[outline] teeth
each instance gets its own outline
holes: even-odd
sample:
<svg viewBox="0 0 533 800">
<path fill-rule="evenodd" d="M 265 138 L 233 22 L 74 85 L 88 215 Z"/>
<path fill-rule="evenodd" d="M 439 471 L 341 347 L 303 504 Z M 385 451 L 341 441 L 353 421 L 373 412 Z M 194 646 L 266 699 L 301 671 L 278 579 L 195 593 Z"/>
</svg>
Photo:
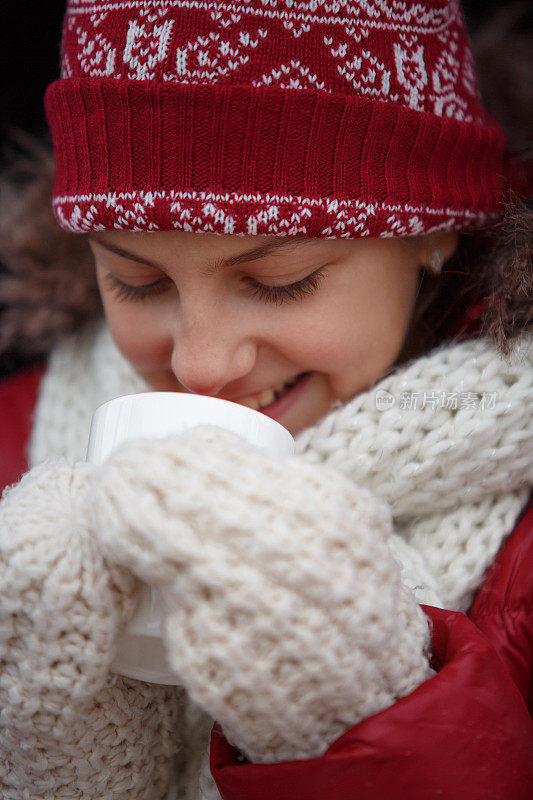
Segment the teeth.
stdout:
<svg viewBox="0 0 533 800">
<path fill-rule="evenodd" d="M 268 389 L 262 391 L 258 396 L 245 398 L 239 401 L 241 404 L 256 410 L 272 403 L 275 397 L 275 393 L 272 389 Z"/>
<path fill-rule="evenodd" d="M 275 400 L 277 396 L 293 387 L 297 381 L 299 376 L 297 377 L 287 382 L 282 383 L 275 387 L 263 390 L 260 394 L 252 397 L 247 397 L 240 400 L 239 403 L 255 410 L 257 410 L 271 404 Z"/>
<path fill-rule="evenodd" d="M 260 407 L 263 407 L 273 402 L 275 397 L 275 393 L 273 389 L 268 389 L 262 391 L 258 399 Z"/>
</svg>

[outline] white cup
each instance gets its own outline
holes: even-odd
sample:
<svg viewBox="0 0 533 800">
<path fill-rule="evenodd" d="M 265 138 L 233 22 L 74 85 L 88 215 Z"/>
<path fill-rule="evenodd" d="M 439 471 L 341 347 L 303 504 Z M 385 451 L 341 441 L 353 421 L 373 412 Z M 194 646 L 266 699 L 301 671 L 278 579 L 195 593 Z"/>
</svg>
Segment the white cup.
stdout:
<svg viewBox="0 0 533 800">
<path fill-rule="evenodd" d="M 291 455 L 294 451 L 294 439 L 284 427 L 264 414 L 233 402 L 205 396 L 173 392 L 150 392 L 119 397 L 102 405 L 95 412 L 92 419 L 86 461 L 100 465 L 122 442 L 141 437 L 156 437 L 182 433 L 196 426 L 206 424 L 219 426 L 240 435 L 253 445 L 275 456 Z M 158 590 L 141 583 L 136 611 L 118 641 L 117 653 L 111 669 L 115 672 L 128 677 L 159 684 L 177 685 L 179 681 L 167 661 L 163 643 L 163 600 Z"/>
</svg>

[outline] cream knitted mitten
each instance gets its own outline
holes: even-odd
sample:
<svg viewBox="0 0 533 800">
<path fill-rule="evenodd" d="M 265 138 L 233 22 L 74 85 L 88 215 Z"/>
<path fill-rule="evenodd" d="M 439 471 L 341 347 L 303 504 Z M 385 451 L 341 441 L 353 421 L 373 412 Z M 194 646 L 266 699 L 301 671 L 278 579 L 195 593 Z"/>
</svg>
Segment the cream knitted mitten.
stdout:
<svg viewBox="0 0 533 800">
<path fill-rule="evenodd" d="M 72 467 L 60 460 L 36 467 L 4 494 L 0 509 L 0 583 L 2 590 L 0 613 L 0 793 L 3 800 L 144 800 L 160 800 L 165 794 L 179 741 L 178 726 L 183 694 L 179 688 L 156 686 L 109 674 L 117 633 L 132 612 L 136 579 L 125 569 L 107 564 L 89 527 L 88 465 L 79 463 Z"/>
<path fill-rule="evenodd" d="M 356 722 L 387 707 L 431 676 L 426 655 L 429 635 L 426 617 L 401 581 L 401 572 L 387 545 L 393 528 L 388 506 L 329 467 L 306 464 L 300 458 L 274 459 L 256 450 L 235 435 L 214 427 L 201 427 L 183 436 L 151 441 L 144 438 L 124 445 L 90 476 L 92 525 L 107 560 L 131 570 L 138 577 L 161 590 L 166 603 L 166 645 L 170 662 L 193 699 L 220 723 L 227 737 L 252 761 L 263 763 L 320 756 L 333 740 Z"/>
</svg>

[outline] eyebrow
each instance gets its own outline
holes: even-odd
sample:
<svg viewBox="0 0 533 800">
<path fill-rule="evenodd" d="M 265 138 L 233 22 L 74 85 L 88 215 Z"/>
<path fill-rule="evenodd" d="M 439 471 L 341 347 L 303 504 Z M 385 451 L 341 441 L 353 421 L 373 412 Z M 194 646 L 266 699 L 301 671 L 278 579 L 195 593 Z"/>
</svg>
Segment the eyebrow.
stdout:
<svg viewBox="0 0 533 800">
<path fill-rule="evenodd" d="M 212 264 L 208 264 L 203 273 L 210 276 L 229 267 L 262 259 L 273 252 L 290 249 L 313 243 L 313 239 L 309 237 L 297 237 L 287 236 L 277 238 L 237 255 L 226 258 L 216 259 Z M 122 248 L 102 240 L 93 234 L 87 236 L 106 250 L 133 261 L 165 271 L 160 264 L 156 263 Z"/>
</svg>

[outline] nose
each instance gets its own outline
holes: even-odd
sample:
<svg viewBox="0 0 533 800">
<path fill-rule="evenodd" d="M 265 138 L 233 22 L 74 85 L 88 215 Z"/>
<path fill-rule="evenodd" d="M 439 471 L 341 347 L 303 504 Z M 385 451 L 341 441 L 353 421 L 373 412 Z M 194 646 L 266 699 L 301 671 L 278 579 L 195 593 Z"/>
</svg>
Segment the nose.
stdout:
<svg viewBox="0 0 533 800">
<path fill-rule="evenodd" d="M 216 396 L 228 384 L 246 376 L 253 368 L 256 360 L 257 346 L 252 337 L 243 329 L 233 314 L 222 320 L 219 315 L 207 311 L 193 316 L 180 314 L 180 319 L 175 331 L 171 362 L 172 371 L 181 384 L 189 391 L 196 394 Z"/>
</svg>

